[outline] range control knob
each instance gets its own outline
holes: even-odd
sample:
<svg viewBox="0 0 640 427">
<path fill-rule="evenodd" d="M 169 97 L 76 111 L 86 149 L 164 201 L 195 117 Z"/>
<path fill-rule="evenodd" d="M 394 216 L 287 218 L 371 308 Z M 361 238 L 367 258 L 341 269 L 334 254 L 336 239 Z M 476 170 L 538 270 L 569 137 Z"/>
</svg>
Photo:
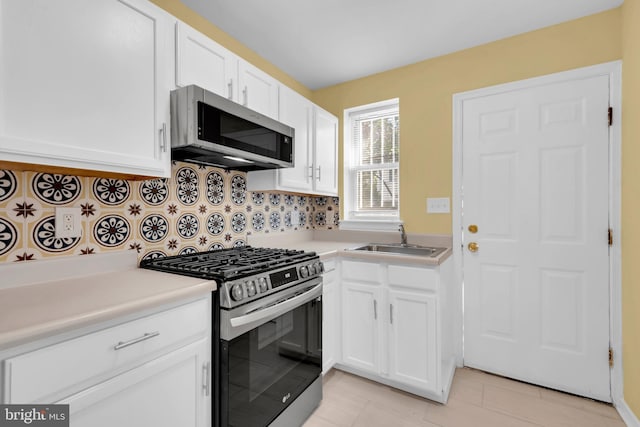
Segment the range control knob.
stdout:
<svg viewBox="0 0 640 427">
<path fill-rule="evenodd" d="M 258 288 L 259 286 L 260 293 L 265 293 L 268 289 L 268 284 L 265 278 L 264 277 L 260 277 L 258 281 Z"/>
<path fill-rule="evenodd" d="M 232 286 L 231 291 L 231 298 L 235 301 L 239 301 L 243 299 L 243 290 L 242 285 L 238 284 L 236 284 Z"/>
<path fill-rule="evenodd" d="M 315 265 L 313 264 L 309 264 L 308 266 L 308 270 L 310 275 L 315 275 L 316 273 Z"/>
<path fill-rule="evenodd" d="M 322 262 L 320 261 L 319 261 L 315 263 L 314 264 L 316 272 L 316 273 L 320 274 L 324 272 L 324 267 Z"/>
<path fill-rule="evenodd" d="M 248 297 L 252 297 L 257 294 L 257 290 L 255 282 L 253 280 L 249 280 L 251 281 L 246 282 L 246 288 Z"/>
<path fill-rule="evenodd" d="M 301 277 L 304 278 L 308 277 L 309 275 L 309 270 L 307 266 L 301 266 L 299 272 Z"/>
</svg>

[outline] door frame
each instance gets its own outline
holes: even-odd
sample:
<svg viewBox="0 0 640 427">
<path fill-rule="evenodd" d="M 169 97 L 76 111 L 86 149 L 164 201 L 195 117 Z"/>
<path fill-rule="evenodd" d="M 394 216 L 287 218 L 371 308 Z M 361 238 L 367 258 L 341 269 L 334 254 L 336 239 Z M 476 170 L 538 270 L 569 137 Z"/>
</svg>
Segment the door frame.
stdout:
<svg viewBox="0 0 640 427">
<path fill-rule="evenodd" d="M 611 396 L 615 406 L 624 405 L 623 392 L 622 341 L 621 250 L 621 110 L 622 60 L 605 63 L 483 88 L 459 93 L 453 95 L 453 129 L 452 224 L 454 280 L 457 299 L 455 330 L 459 332 L 455 339 L 456 365 L 462 367 L 464 362 L 463 333 L 464 325 L 463 315 L 464 305 L 462 219 L 462 179 L 463 175 L 462 158 L 462 124 L 463 102 L 471 99 L 550 84 L 605 75 L 609 77 L 610 105 L 613 109 L 613 119 L 609 131 L 609 226 L 613 231 L 613 244 L 609 249 L 610 344 L 614 354 L 614 364 L 611 370 Z"/>
</svg>

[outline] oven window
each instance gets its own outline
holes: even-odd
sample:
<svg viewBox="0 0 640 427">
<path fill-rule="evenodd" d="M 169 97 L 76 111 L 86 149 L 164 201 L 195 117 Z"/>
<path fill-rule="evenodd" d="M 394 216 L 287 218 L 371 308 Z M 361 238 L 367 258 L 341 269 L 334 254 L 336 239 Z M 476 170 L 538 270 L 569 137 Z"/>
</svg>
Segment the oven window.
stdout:
<svg viewBox="0 0 640 427">
<path fill-rule="evenodd" d="M 223 375 L 227 374 L 227 379 L 222 381 L 228 385 L 228 400 L 222 406 L 228 405 L 228 425 L 238 427 L 242 426 L 253 427 L 267 426 L 300 394 L 321 374 L 321 325 L 322 301 L 318 299 L 301 306 L 230 341 L 222 343 L 223 351 L 227 353 L 223 360 Z"/>
</svg>

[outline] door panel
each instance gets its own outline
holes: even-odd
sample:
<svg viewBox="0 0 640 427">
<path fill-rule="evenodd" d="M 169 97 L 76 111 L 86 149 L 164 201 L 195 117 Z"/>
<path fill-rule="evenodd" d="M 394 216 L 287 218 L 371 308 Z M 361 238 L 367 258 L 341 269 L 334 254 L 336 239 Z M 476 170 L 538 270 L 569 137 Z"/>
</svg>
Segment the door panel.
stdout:
<svg viewBox="0 0 640 427">
<path fill-rule="evenodd" d="M 437 297 L 419 293 L 396 291 L 390 290 L 389 295 L 390 361 L 390 377 L 411 385 L 437 392 L 439 383 L 438 378 L 439 365 L 437 343 Z"/>
<path fill-rule="evenodd" d="M 465 244 L 463 263 L 465 294 L 465 364 L 518 379 L 610 402 L 608 354 L 609 336 L 608 181 L 608 122 L 609 83 L 606 75 L 510 91 L 466 100 L 463 106 L 463 225 Z M 470 223 L 479 226 L 476 235 L 465 232 Z M 465 246 L 471 241 L 478 243 L 478 252 L 472 252 Z"/>
<path fill-rule="evenodd" d="M 343 351 L 343 362 L 351 366 L 359 368 L 372 373 L 379 373 L 380 367 L 379 340 L 380 322 L 378 314 L 378 305 L 381 300 L 381 290 L 374 286 L 352 283 L 343 283 L 343 314 L 343 341 L 342 345 Z"/>
</svg>

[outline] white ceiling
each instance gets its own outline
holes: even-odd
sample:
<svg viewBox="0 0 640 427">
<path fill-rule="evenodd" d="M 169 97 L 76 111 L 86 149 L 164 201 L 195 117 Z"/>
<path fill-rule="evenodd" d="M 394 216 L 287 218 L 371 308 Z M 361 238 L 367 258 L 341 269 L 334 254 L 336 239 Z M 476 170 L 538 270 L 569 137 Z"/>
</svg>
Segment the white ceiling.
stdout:
<svg viewBox="0 0 640 427">
<path fill-rule="evenodd" d="M 309 88 L 318 89 L 416 62 L 617 7 L 622 4 L 623 0 L 181 0 L 189 7 Z"/>
</svg>

